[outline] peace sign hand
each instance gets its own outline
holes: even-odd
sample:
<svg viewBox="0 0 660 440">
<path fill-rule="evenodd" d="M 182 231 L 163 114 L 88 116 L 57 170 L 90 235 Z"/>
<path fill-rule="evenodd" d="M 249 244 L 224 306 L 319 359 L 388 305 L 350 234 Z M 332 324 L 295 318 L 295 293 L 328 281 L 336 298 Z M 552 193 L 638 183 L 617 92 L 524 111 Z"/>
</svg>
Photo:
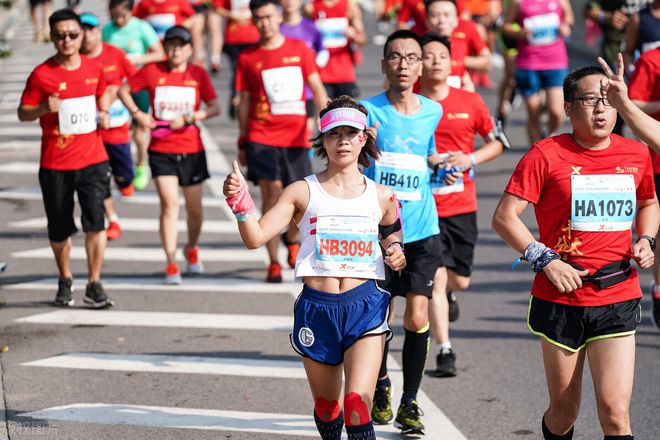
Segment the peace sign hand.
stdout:
<svg viewBox="0 0 660 440">
<path fill-rule="evenodd" d="M 625 83 L 624 76 L 624 63 L 622 54 L 618 52 L 617 61 L 617 68 L 615 74 L 602 57 L 598 57 L 598 62 L 605 72 L 608 79 L 602 79 L 600 84 L 602 96 L 607 97 L 607 99 L 612 106 L 619 111 L 629 102 L 628 93 L 628 89 Z"/>
</svg>

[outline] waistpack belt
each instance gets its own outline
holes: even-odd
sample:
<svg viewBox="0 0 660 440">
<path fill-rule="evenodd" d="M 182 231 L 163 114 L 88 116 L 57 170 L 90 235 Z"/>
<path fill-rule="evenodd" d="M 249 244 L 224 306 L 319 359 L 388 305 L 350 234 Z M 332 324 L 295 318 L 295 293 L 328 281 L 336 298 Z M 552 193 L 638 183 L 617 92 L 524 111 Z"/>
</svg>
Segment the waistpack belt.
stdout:
<svg viewBox="0 0 660 440">
<path fill-rule="evenodd" d="M 606 265 L 598 269 L 591 275 L 580 277 L 585 282 L 589 282 L 594 284 L 600 289 L 612 286 L 627 280 L 632 270 L 629 260 L 620 260 Z M 573 262 L 566 262 L 577 270 L 584 270 L 584 268 Z"/>
</svg>

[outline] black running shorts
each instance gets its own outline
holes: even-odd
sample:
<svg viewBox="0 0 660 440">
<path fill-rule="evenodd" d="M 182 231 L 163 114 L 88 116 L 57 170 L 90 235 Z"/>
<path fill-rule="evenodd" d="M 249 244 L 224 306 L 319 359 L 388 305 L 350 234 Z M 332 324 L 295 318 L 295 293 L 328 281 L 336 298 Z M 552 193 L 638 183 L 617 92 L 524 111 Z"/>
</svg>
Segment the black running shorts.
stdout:
<svg viewBox="0 0 660 440">
<path fill-rule="evenodd" d="M 283 148 L 248 142 L 246 145 L 246 155 L 248 171 L 247 179 L 258 185 L 259 180 L 281 181 L 284 187 L 311 174 L 312 170 L 309 155 L 309 148 Z"/>
<path fill-rule="evenodd" d="M 393 272 L 386 265 L 386 289 L 394 296 L 405 296 L 409 293 L 414 293 L 423 295 L 432 298 L 433 282 L 437 268 L 442 266 L 442 244 L 439 235 L 434 235 L 424 239 L 405 244 L 405 253 L 407 264 L 405 268 L 399 272 Z"/>
<path fill-rule="evenodd" d="M 443 265 L 457 274 L 461 276 L 469 277 L 473 271 L 474 250 L 478 237 L 478 233 L 476 212 L 472 212 L 439 219 L 440 235 L 442 243 L 442 251 Z"/>
<path fill-rule="evenodd" d="M 104 219 L 105 209 L 103 205 L 110 179 L 110 170 L 108 160 L 77 170 L 53 170 L 41 168 L 39 172 L 39 178 L 48 225 L 47 227 L 49 240 L 55 242 L 62 242 L 78 231 L 73 218 L 74 210 L 74 192 L 77 194 L 82 213 L 81 220 L 83 232 L 99 232 L 104 230 Z"/>
<path fill-rule="evenodd" d="M 149 151 L 149 163 L 153 179 L 160 176 L 177 176 L 179 181 L 180 186 L 187 186 L 200 184 L 210 177 L 207 167 L 206 155 L 204 151 L 188 154 L 184 154 L 164 153 Z"/>
<path fill-rule="evenodd" d="M 603 306 L 571 306 L 544 300 L 531 296 L 528 314 L 528 327 L 533 333 L 542 337 L 552 344 L 573 352 L 577 352 L 589 343 L 596 340 L 634 334 L 641 319 L 641 312 L 640 299 L 629 300 Z"/>
</svg>

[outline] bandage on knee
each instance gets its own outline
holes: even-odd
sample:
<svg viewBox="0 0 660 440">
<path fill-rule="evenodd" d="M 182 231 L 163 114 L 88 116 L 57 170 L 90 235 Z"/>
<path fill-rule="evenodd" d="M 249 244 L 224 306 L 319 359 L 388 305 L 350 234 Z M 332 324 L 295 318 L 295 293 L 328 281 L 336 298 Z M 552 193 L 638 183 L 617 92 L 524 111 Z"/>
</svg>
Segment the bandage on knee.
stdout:
<svg viewBox="0 0 660 440">
<path fill-rule="evenodd" d="M 351 392 L 346 395 L 344 400 L 345 418 L 345 422 L 346 426 L 357 426 L 367 424 L 370 420 L 370 416 L 369 411 L 361 396 L 355 392 Z M 351 423 L 353 412 L 357 413 L 359 417 L 359 421 L 357 424 Z"/>
<path fill-rule="evenodd" d="M 248 189 L 248 185 L 244 184 L 234 196 L 226 199 L 227 202 L 230 208 L 236 217 L 238 221 L 243 221 L 253 213 L 254 207 L 254 203 L 252 198 Z"/>
<path fill-rule="evenodd" d="M 317 397 L 315 400 L 315 410 L 320 419 L 327 422 L 337 419 L 337 418 L 341 412 L 341 406 L 337 400 L 329 401 L 321 397 Z"/>
</svg>

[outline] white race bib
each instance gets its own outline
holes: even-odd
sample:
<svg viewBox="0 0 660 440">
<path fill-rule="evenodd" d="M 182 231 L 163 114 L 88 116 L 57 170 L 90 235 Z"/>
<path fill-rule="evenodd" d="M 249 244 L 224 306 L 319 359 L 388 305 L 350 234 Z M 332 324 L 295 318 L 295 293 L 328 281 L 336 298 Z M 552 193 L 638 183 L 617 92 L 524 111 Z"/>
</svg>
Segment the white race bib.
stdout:
<svg viewBox="0 0 660 440">
<path fill-rule="evenodd" d="M 375 162 L 375 181 L 391 188 L 400 200 L 417 201 L 421 200 L 421 194 L 420 189 L 422 185 L 426 184 L 426 174 L 428 171 L 427 160 L 423 157 L 418 155 L 412 154 L 388 152 L 381 152 L 381 158 Z"/>
<path fill-rule="evenodd" d="M 527 38 L 530 45 L 547 45 L 555 42 L 559 36 L 559 31 L 560 21 L 559 16 L 555 11 L 550 13 L 529 17 L 524 19 L 523 24 L 524 28 L 531 31 L 531 35 Z"/>
<path fill-rule="evenodd" d="M 180 116 L 191 116 L 195 109 L 196 97 L 196 91 L 194 87 L 172 86 L 157 86 L 155 90 L 154 105 L 154 112 L 157 119 L 165 121 L 171 121 Z"/>
<path fill-rule="evenodd" d="M 571 226 L 572 230 L 602 232 L 631 230 L 636 208 L 636 190 L 634 176 L 629 174 L 616 174 L 612 175 L 571 175 Z"/>
<path fill-rule="evenodd" d="M 460 177 L 454 184 L 450 185 L 445 185 L 444 179 L 440 181 L 436 181 L 432 176 L 431 181 L 431 190 L 432 194 L 437 195 L 445 195 L 455 193 L 464 192 L 464 182 L 463 177 Z"/>
<path fill-rule="evenodd" d="M 446 81 L 447 85 L 454 88 L 461 89 L 462 87 L 462 80 L 460 76 L 456 75 L 450 75 L 447 79 Z"/>
<path fill-rule="evenodd" d="M 263 70 L 261 73 L 265 91 L 270 105 L 271 114 L 276 115 L 306 115 L 305 102 L 302 100 L 304 87 L 304 82 L 302 72 L 300 66 L 289 66 Z"/>
<path fill-rule="evenodd" d="M 641 51 L 643 53 L 650 50 L 660 47 L 660 40 L 658 40 L 656 41 L 644 43 L 642 44 Z"/>
<path fill-rule="evenodd" d="M 113 128 L 120 127 L 130 122 L 131 120 L 131 116 L 128 110 L 121 101 L 117 99 L 112 104 L 109 109 L 110 121 L 110 127 Z"/>
<path fill-rule="evenodd" d="M 176 15 L 173 13 L 166 13 L 162 14 L 156 14 L 150 15 L 146 17 L 146 21 L 153 27 L 157 34 L 159 38 L 163 39 L 167 30 L 172 27 L 176 24 Z"/>
<path fill-rule="evenodd" d="M 334 270 L 375 271 L 377 256 L 379 251 L 378 234 L 378 223 L 374 218 L 359 216 L 318 216 L 316 227 L 316 239 L 315 266 L 319 268 Z"/>
<path fill-rule="evenodd" d="M 339 17 L 335 18 L 317 19 L 315 22 L 316 27 L 322 36 L 323 46 L 327 49 L 344 47 L 348 44 L 348 40 L 345 34 L 348 27 L 348 18 L 344 17 Z"/>
<path fill-rule="evenodd" d="M 60 107 L 58 114 L 59 128 L 60 133 L 65 135 L 90 133 L 97 130 L 97 110 L 96 97 L 92 95 L 81 97 L 61 100 Z"/>
</svg>

